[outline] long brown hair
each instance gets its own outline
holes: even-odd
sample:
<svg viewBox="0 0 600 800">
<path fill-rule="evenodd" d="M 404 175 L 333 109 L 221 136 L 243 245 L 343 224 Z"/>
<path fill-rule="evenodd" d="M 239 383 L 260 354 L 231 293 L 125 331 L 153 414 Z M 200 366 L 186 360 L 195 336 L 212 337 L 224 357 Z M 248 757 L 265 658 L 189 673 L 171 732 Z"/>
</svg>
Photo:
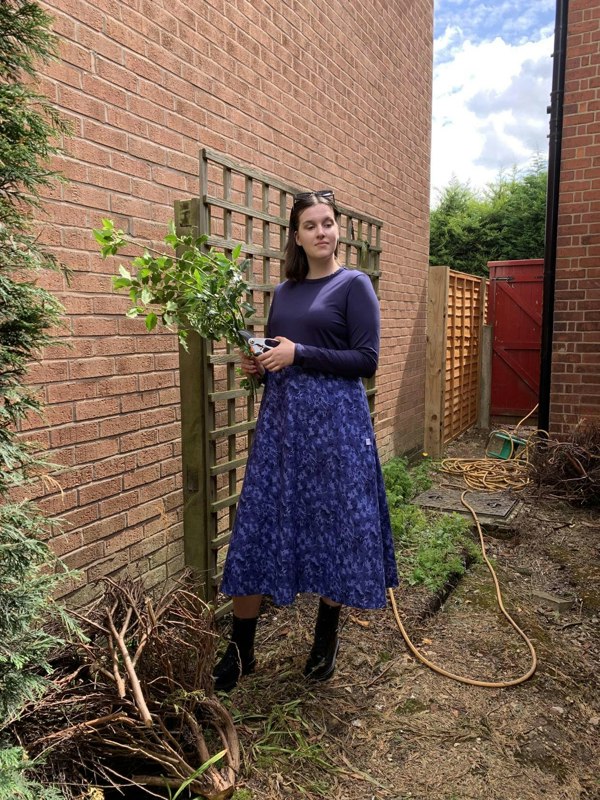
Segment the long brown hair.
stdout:
<svg viewBox="0 0 600 800">
<path fill-rule="evenodd" d="M 332 208 L 336 222 L 338 224 L 340 214 L 336 206 L 333 193 L 326 195 L 310 192 L 296 197 L 290 214 L 288 237 L 284 253 L 285 276 L 288 280 L 299 282 L 305 279 L 309 271 L 309 264 L 303 248 L 297 244 L 295 235 L 298 230 L 299 217 L 306 208 L 322 203 Z M 336 245 L 335 256 L 339 253 Z"/>
</svg>

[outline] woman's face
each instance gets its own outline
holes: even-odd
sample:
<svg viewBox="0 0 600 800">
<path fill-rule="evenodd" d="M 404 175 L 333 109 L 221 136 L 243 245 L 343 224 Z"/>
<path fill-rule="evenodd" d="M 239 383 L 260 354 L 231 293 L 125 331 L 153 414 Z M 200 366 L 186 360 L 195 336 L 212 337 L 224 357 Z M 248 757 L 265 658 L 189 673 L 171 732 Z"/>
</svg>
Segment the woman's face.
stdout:
<svg viewBox="0 0 600 800">
<path fill-rule="evenodd" d="M 300 214 L 298 220 L 298 229 L 295 234 L 295 243 L 303 248 L 309 261 L 327 261 L 334 257 L 339 237 L 339 230 L 333 210 L 329 204 L 323 203 L 318 203 L 305 209 Z"/>
</svg>

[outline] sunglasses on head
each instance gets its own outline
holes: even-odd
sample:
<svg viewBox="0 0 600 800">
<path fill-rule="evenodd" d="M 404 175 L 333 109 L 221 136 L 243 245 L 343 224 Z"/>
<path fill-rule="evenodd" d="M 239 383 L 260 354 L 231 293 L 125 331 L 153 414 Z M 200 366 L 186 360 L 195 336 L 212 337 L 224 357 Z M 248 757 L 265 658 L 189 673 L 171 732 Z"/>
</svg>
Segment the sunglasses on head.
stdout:
<svg viewBox="0 0 600 800">
<path fill-rule="evenodd" d="M 320 190 L 296 193 L 293 197 L 293 204 L 306 200 L 308 200 L 313 197 L 318 197 L 330 201 L 331 203 L 335 203 L 335 197 L 332 189 L 324 189 Z"/>
</svg>

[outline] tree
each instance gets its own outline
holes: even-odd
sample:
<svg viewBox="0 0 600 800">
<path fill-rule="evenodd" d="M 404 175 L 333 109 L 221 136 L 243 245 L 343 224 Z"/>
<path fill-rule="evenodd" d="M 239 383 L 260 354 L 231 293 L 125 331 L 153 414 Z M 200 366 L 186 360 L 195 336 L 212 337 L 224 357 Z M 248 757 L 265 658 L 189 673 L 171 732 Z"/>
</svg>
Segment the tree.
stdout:
<svg viewBox="0 0 600 800">
<path fill-rule="evenodd" d="M 503 207 L 502 224 L 500 231 L 500 255 L 496 260 L 535 258 L 543 258 L 544 252 L 547 183 L 547 173 L 538 160 L 533 169 L 522 177 L 511 182 Z"/>
<path fill-rule="evenodd" d="M 447 187 L 443 190 L 439 204 L 436 209 L 432 211 L 430 221 L 430 265 L 443 264 L 460 271 L 473 272 L 475 267 L 484 262 L 485 254 L 481 251 L 482 227 L 482 214 L 481 203 L 471 188 L 453 178 Z"/>
<path fill-rule="evenodd" d="M 458 270 L 473 274 L 487 275 L 487 261 L 535 258 L 543 257 L 544 249 L 547 175 L 540 158 L 536 158 L 531 169 L 521 176 L 515 171 L 508 177 L 501 174 L 482 196 L 469 186 L 453 178 L 441 193 L 439 202 L 431 212 L 430 229 L 430 265 L 444 264 Z"/>
<path fill-rule="evenodd" d="M 4 0 L 0 5 L 0 220 L 0 798 L 57 798 L 57 792 L 29 780 L 27 772 L 31 765 L 24 750 L 7 735 L 7 725 L 17 718 L 25 703 L 42 695 L 50 669 L 47 657 L 60 640 L 43 627 L 53 615 L 69 620 L 52 597 L 61 576 L 56 571 L 57 563 L 46 542 L 54 525 L 30 501 L 14 502 L 10 491 L 38 478 L 47 465 L 17 434 L 18 423 L 33 411 L 40 411 L 41 401 L 25 382 L 28 364 L 51 339 L 50 330 L 59 323 L 62 309 L 56 299 L 36 283 L 42 270 L 58 268 L 52 256 L 40 246 L 32 229 L 33 212 L 39 204 L 39 192 L 57 178 L 48 166 L 48 158 L 57 151 L 53 143 L 67 129 L 55 110 L 34 89 L 36 61 L 54 56 L 54 40 L 50 31 L 50 17 L 34 2 L 23 0 Z"/>
</svg>

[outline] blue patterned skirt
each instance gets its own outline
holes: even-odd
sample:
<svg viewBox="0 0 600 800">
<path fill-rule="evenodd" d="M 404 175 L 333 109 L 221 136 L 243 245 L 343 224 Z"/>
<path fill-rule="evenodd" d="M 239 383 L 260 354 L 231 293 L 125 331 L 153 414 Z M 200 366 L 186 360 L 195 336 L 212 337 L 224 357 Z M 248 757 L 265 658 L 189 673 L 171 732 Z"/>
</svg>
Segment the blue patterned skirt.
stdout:
<svg viewBox="0 0 600 800">
<path fill-rule="evenodd" d="M 351 379 L 290 367 L 268 376 L 225 565 L 221 591 L 230 596 L 269 594 L 277 605 L 290 605 L 298 593 L 311 592 L 355 608 L 380 608 L 386 605 L 386 587 L 397 586 L 398 580 L 385 491 L 365 391 L 360 379 Z"/>
</svg>

